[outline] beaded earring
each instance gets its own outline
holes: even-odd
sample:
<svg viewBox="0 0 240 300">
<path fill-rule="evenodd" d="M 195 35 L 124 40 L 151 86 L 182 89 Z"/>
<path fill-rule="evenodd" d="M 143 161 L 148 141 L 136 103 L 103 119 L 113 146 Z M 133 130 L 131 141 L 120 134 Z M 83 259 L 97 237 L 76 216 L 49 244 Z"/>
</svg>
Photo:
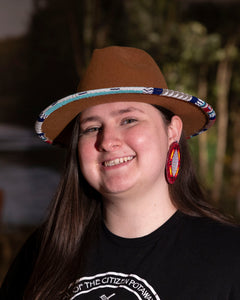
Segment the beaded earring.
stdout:
<svg viewBox="0 0 240 300">
<path fill-rule="evenodd" d="M 166 177 L 167 181 L 169 184 L 173 184 L 177 178 L 178 174 L 179 174 L 180 164 L 180 147 L 178 141 L 174 142 L 170 145 L 167 156 L 166 169 Z"/>
</svg>

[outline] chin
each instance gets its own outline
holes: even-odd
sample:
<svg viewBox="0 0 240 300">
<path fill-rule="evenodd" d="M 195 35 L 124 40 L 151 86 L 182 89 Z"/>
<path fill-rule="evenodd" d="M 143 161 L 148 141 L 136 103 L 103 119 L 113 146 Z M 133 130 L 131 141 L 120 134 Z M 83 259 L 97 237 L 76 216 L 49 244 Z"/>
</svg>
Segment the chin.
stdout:
<svg viewBox="0 0 240 300">
<path fill-rule="evenodd" d="M 117 185 L 119 186 L 115 186 L 101 187 L 99 191 L 103 196 L 107 196 L 108 194 L 108 196 L 112 195 L 114 196 L 119 195 L 123 195 L 131 191 L 132 190 L 132 186 L 127 185 L 123 186 Z"/>
</svg>

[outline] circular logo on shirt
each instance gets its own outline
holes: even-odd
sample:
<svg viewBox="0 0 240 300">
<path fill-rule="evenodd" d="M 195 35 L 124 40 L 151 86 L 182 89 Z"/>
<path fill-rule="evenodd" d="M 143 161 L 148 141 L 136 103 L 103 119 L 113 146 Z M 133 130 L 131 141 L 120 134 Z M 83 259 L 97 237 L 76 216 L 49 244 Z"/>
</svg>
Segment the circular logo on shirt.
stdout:
<svg viewBox="0 0 240 300">
<path fill-rule="evenodd" d="M 121 300 L 125 299 L 134 300 L 161 300 L 151 285 L 145 280 L 136 275 L 132 274 L 128 274 L 112 272 L 105 273 L 99 274 L 89 277 L 83 277 L 70 286 L 69 295 L 71 295 L 70 299 L 81 300 L 85 299 L 92 300 Z"/>
</svg>

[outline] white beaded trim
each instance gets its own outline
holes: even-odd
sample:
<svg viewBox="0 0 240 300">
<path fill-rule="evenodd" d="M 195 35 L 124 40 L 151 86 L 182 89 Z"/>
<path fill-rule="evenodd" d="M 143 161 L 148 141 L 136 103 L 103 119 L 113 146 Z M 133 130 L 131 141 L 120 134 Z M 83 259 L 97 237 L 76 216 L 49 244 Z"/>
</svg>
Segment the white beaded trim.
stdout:
<svg viewBox="0 0 240 300">
<path fill-rule="evenodd" d="M 100 89 L 85 91 L 73 94 L 63 98 L 53 103 L 41 112 L 37 121 L 36 120 L 35 129 L 37 134 L 43 141 L 48 143 L 52 143 L 52 140 L 49 139 L 42 130 L 42 126 L 45 119 L 49 116 L 55 111 L 61 107 L 73 102 L 81 100 L 83 101 L 89 98 L 99 96 L 115 94 L 131 93 L 134 94 L 145 94 L 162 96 L 169 97 L 192 103 L 202 109 L 207 116 L 209 120 L 205 127 L 200 131 L 190 137 L 197 135 L 211 127 L 214 122 L 216 118 L 215 112 L 211 106 L 202 100 L 198 98 L 185 93 L 172 90 L 168 89 L 157 88 L 147 87 L 115 87 L 113 88 L 108 88 Z"/>
</svg>

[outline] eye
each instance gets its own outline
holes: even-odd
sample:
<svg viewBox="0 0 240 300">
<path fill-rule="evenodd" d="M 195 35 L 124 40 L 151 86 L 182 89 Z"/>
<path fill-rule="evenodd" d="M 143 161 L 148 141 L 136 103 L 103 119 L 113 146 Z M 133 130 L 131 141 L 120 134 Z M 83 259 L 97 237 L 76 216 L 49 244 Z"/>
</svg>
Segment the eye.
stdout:
<svg viewBox="0 0 240 300">
<path fill-rule="evenodd" d="M 138 121 L 134 118 L 126 118 L 122 120 L 121 124 L 124 125 L 136 123 Z"/>
<path fill-rule="evenodd" d="M 82 129 L 80 135 L 84 135 L 97 133 L 102 130 L 102 127 L 98 126 L 91 126 L 93 127 L 89 127 L 85 129 Z"/>
</svg>

